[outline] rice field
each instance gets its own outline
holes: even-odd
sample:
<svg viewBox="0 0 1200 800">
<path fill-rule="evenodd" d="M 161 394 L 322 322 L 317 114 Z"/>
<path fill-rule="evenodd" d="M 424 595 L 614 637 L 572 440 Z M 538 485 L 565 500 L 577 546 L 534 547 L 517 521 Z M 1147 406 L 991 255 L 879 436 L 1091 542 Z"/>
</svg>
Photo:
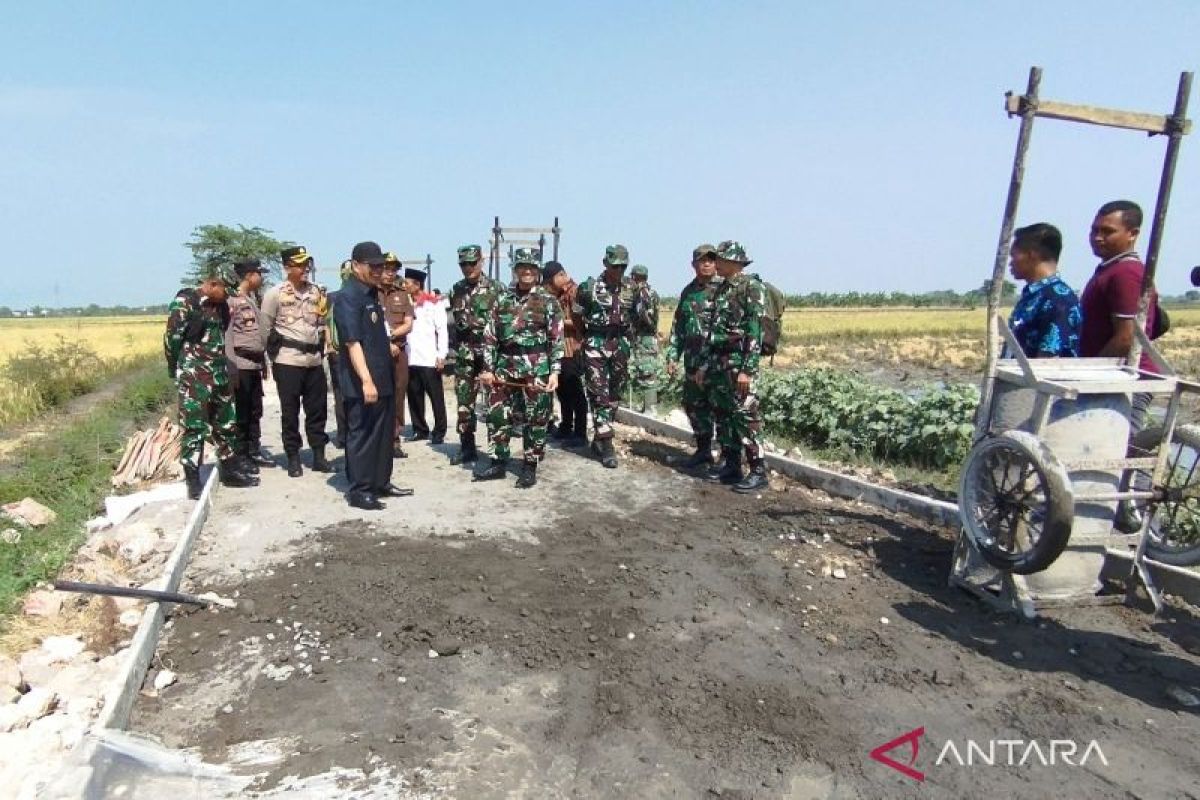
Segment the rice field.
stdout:
<svg viewBox="0 0 1200 800">
<path fill-rule="evenodd" d="M 9 357 L 26 349 L 30 343 L 46 347 L 55 345 L 58 337 L 85 343 L 102 358 L 107 359 L 145 355 L 160 350 L 165 321 L 162 316 L 146 316 L 74 318 L 0 319 L 0 363 L 7 361 Z"/>
<path fill-rule="evenodd" d="M 59 387 L 69 383 L 75 388 L 59 390 L 68 394 L 86 391 L 132 363 L 161 351 L 161 339 L 165 320 L 158 315 L 121 317 L 15 319 L 0 319 L 0 428 L 29 420 L 53 404 L 47 400 L 46 380 L 56 381 Z M 34 352 L 48 356 L 60 354 L 87 366 L 88 374 L 61 375 L 72 368 L 48 364 L 44 371 L 25 368 L 15 371 L 23 377 L 15 380 L 9 360 Z M 79 358 L 93 352 L 97 358 Z"/>
</svg>

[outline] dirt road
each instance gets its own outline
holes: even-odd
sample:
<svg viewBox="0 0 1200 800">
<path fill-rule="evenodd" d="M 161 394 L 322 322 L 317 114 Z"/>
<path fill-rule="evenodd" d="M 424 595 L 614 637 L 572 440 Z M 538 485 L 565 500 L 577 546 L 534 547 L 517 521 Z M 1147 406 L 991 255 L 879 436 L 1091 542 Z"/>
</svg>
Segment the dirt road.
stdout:
<svg viewBox="0 0 1200 800">
<path fill-rule="evenodd" d="M 1066 612 L 1032 626 L 993 615 L 946 585 L 951 533 L 782 483 L 761 498 L 743 497 L 685 476 L 670 465 L 681 449 L 621 430 L 633 453 L 615 473 L 572 452 L 551 451 L 539 487 L 520 493 L 511 483 L 472 484 L 463 468 L 448 466 L 448 449 L 413 444 L 397 480 L 417 487 L 416 499 L 392 501 L 386 513 L 355 512 L 339 500 L 340 481 L 309 473 L 297 481 L 270 470 L 258 491 L 222 491 L 189 572 L 191 585 L 254 599 L 253 612 L 198 612 L 177 617 L 159 652 L 180 682 L 138 703 L 132 728 L 223 766 L 246 785 L 238 794 L 332 797 L 1122 797 L 1200 797 L 1200 717 L 1171 692 L 1200 693 L 1200 622 L 1181 607 L 1159 622 L 1140 611 L 1112 607 Z M 1036 753 L 1012 767 L 1002 749 L 993 765 L 960 766 L 950 755 L 935 763 L 949 740 L 966 761 L 968 741 L 1034 740 L 1047 759 L 1054 739 L 1098 746 L 1084 765 L 1041 765 Z M 923 726 L 913 769 L 924 775 L 920 782 L 868 757 L 873 748 Z M 903 746 L 889 755 L 908 766 L 910 750 Z M 123 797 L 150 796 L 128 784 Z"/>
</svg>

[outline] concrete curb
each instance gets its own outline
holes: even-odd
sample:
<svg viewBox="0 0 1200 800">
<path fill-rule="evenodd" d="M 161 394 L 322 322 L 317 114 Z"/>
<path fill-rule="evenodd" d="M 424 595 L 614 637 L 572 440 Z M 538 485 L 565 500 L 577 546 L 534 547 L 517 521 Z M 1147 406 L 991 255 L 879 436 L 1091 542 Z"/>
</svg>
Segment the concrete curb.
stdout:
<svg viewBox="0 0 1200 800">
<path fill-rule="evenodd" d="M 768 453 L 766 460 L 769 467 L 810 487 L 840 498 L 861 501 L 953 529 L 960 528 L 960 518 L 957 504 L 933 499 L 913 493 L 874 484 L 858 478 L 841 474 L 814 464 Z M 1200 574 L 1189 569 L 1164 565 L 1151 565 L 1151 571 L 1160 589 L 1194 606 L 1200 606 Z M 625 408 L 618 408 L 617 421 L 669 438 L 690 442 L 694 439 L 692 431 Z M 1107 548 L 1102 577 L 1119 580 L 1129 576 L 1132 565 L 1132 553 L 1115 548 Z"/>
<path fill-rule="evenodd" d="M 166 615 L 160 602 L 148 603 L 127 652 L 123 667 L 106 688 L 104 704 L 99 715 L 71 757 L 71 765 L 47 792 L 46 797 L 63 798 L 85 798 L 101 796 L 107 763 L 103 758 L 97 763 L 96 757 L 98 746 L 108 731 L 127 728 L 133 707 L 155 652 Z M 165 566 L 161 577 L 166 591 L 178 591 L 191 550 L 211 510 L 218 480 L 215 466 L 210 472 L 201 493 Z"/>
<path fill-rule="evenodd" d="M 765 460 L 770 468 L 795 479 L 810 487 L 840 498 L 861 501 L 891 510 L 902 512 L 927 521 L 949 527 L 957 527 L 959 519 L 957 504 L 937 500 L 906 491 L 878 485 L 852 476 L 844 475 L 811 463 L 768 453 Z M 620 407 L 617 412 L 617 420 L 661 436 L 686 441 L 693 440 L 693 431 Z"/>
</svg>

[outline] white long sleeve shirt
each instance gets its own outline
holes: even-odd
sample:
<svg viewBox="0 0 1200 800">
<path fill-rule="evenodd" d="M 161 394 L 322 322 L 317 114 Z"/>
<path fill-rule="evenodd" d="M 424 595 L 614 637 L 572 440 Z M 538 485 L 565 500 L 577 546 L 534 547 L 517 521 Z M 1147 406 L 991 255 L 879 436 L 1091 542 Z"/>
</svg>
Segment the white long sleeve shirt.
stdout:
<svg viewBox="0 0 1200 800">
<path fill-rule="evenodd" d="M 434 367 L 438 359 L 445 359 L 448 352 L 448 340 L 447 313 L 445 307 L 430 294 L 421 294 L 414 302 L 415 309 L 413 327 L 407 338 L 406 350 L 409 366 Z"/>
</svg>

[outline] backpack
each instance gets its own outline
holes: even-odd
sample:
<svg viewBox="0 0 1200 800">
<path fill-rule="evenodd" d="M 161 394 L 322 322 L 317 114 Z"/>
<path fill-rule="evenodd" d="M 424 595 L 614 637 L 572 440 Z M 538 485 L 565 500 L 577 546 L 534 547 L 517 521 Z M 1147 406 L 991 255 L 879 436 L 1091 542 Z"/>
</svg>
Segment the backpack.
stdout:
<svg viewBox="0 0 1200 800">
<path fill-rule="evenodd" d="M 764 313 L 761 320 L 762 336 L 762 354 L 770 357 L 776 354 L 782 333 L 782 323 L 787 304 L 786 297 L 781 290 L 766 281 L 762 281 L 765 291 Z"/>
</svg>

